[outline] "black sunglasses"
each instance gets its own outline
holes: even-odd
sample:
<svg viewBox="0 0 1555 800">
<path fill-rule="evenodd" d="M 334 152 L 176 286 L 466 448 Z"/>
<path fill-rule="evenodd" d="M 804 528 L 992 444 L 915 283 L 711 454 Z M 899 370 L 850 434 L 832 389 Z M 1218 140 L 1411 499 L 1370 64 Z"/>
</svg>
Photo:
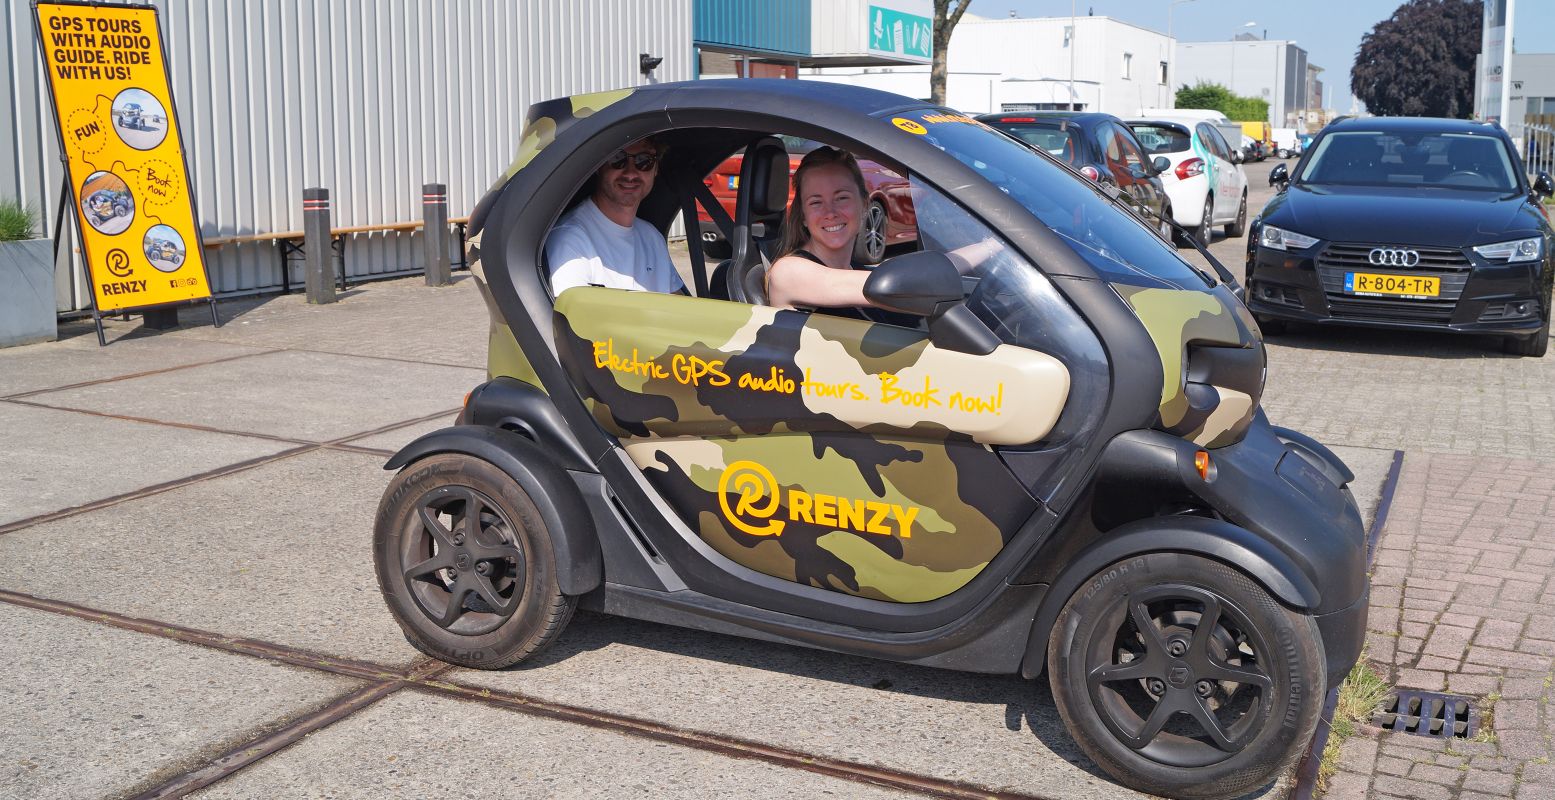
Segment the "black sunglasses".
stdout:
<svg viewBox="0 0 1555 800">
<path fill-rule="evenodd" d="M 655 169 L 658 162 L 658 154 L 649 152 L 642 152 L 634 154 L 629 154 L 624 151 L 618 151 L 606 161 L 606 167 L 616 170 L 624 169 L 629 159 L 638 171 L 647 172 Z"/>
</svg>

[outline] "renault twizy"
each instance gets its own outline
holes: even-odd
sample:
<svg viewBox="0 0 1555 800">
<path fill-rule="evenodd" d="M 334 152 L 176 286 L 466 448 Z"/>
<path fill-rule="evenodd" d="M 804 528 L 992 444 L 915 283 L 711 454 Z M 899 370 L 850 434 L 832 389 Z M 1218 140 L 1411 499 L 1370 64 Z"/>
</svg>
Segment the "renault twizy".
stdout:
<svg viewBox="0 0 1555 800">
<path fill-rule="evenodd" d="M 420 437 L 388 461 L 394 477 L 376 516 L 375 557 L 383 597 L 412 644 L 447 663 L 492 670 L 523 661 L 558 637 L 577 607 L 704 630 L 964 671 L 1048 675 L 1059 712 L 1085 752 L 1124 785 L 1181 797 L 1232 797 L 1272 780 L 1311 738 L 1326 692 L 1359 657 L 1368 600 L 1362 527 L 1343 461 L 1310 437 L 1272 426 L 1260 409 L 1265 361 L 1259 329 L 1227 284 L 1188 265 L 1148 227 L 1065 167 L 964 115 L 894 95 L 848 86 L 779 79 L 663 85 L 542 102 L 530 110 L 515 162 L 473 212 L 467 257 L 490 310 L 489 380 L 472 391 L 458 425 Z M 890 167 L 907 181 L 918 240 L 869 269 L 866 312 L 780 311 L 764 304 L 765 273 L 788 197 L 790 159 L 782 135 L 829 144 Z M 552 297 L 542 245 L 557 216 L 588 196 L 590 175 L 617 149 L 652 134 L 668 148 L 640 216 L 667 231 L 677 216 L 694 232 L 700 204 L 734 245 L 731 259 L 707 264 L 693 236 L 687 294 L 654 294 L 581 286 Z M 743 152 L 734 218 L 708 194 L 702 178 L 733 153 Z M 962 276 L 945 252 L 992 238 L 1001 252 Z"/>
</svg>

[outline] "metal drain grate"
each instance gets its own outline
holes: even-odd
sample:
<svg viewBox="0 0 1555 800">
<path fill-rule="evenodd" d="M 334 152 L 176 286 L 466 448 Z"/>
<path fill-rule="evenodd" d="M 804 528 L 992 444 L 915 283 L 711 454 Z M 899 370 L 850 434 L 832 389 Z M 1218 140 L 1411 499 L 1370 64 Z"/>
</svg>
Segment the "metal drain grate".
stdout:
<svg viewBox="0 0 1555 800">
<path fill-rule="evenodd" d="M 1373 723 L 1388 730 L 1438 738 L 1470 738 L 1478 732 L 1481 717 L 1469 698 L 1432 692 L 1402 691 L 1389 699 L 1384 707 L 1373 716 Z"/>
</svg>

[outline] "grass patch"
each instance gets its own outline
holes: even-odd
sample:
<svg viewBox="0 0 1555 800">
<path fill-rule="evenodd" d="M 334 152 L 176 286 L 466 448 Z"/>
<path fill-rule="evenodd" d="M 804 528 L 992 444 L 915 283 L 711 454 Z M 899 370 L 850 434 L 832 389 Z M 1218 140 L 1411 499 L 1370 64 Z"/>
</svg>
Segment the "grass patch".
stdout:
<svg viewBox="0 0 1555 800">
<path fill-rule="evenodd" d="M 0 241 L 17 241 L 35 238 L 32 209 L 14 200 L 0 200 Z"/>
<path fill-rule="evenodd" d="M 1338 697 L 1330 727 L 1330 733 L 1322 754 L 1316 782 L 1316 795 L 1326 792 L 1329 780 L 1337 770 L 1341 748 L 1345 741 L 1356 733 L 1360 725 L 1368 722 L 1394 689 L 1372 668 L 1363 652 L 1339 688 Z"/>
</svg>

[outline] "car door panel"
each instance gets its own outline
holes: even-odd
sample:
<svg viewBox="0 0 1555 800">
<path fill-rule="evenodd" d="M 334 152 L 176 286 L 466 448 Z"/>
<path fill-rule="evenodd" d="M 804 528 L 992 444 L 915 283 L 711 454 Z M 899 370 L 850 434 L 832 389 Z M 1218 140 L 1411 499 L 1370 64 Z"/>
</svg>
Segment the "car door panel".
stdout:
<svg viewBox="0 0 1555 800">
<path fill-rule="evenodd" d="M 621 441 L 628 455 L 692 530 L 715 550 L 741 566 L 791 581 L 880 600 L 915 603 L 940 598 L 966 584 L 987 565 L 1038 506 L 989 445 L 1037 443 L 1051 429 L 1068 399 L 1069 374 L 1057 358 L 1005 344 L 989 355 L 975 356 L 938 349 L 921 332 L 858 320 L 705 299 L 581 287 L 564 292 L 556 304 L 556 342 L 561 359 L 595 418 Z"/>
</svg>

